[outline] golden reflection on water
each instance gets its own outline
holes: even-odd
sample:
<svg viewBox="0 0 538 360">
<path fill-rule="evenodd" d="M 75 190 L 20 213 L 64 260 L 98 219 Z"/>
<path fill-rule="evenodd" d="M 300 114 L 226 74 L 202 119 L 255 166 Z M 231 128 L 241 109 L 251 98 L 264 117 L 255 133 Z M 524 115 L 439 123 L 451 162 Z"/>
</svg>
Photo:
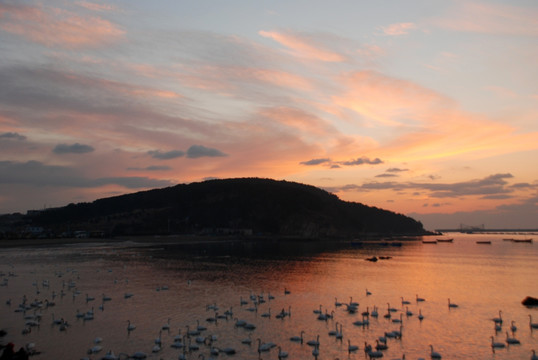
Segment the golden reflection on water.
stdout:
<svg viewBox="0 0 538 360">
<path fill-rule="evenodd" d="M 171 347 L 173 337 L 201 324 L 207 328 L 203 335 L 216 335 L 215 346 L 236 348 L 236 355 L 221 354 L 218 358 L 253 359 L 278 359 L 278 349 L 259 352 L 257 343 L 273 342 L 286 351 L 291 359 L 313 359 L 312 349 L 305 341 L 319 339 L 319 359 L 364 359 L 364 342 L 375 345 L 378 337 L 401 328 L 395 320 L 402 319 L 402 339 L 388 339 L 384 358 L 398 358 L 405 353 L 407 359 L 429 358 L 430 344 L 447 359 L 515 359 L 530 358 L 530 349 L 538 348 L 538 332 L 529 330 L 529 313 L 538 321 L 538 310 L 525 308 L 520 303 L 525 296 L 538 294 L 536 263 L 538 256 L 536 244 L 517 244 L 502 241 L 502 235 L 455 235 L 454 243 L 430 245 L 416 241 L 404 243 L 402 247 L 365 245 L 361 248 L 336 249 L 320 253 L 311 252 L 301 256 L 289 255 L 291 247 L 278 256 L 262 256 L 255 258 L 228 256 L 187 256 L 164 249 L 94 247 L 23 250 L 2 250 L 3 272 L 13 271 L 18 275 L 9 279 L 9 285 L 1 289 L 2 305 L 11 297 L 13 305 L 0 307 L 3 325 L 16 345 L 33 341 L 43 353 L 40 358 L 82 358 L 96 336 L 102 337 L 104 351 L 91 358 L 100 358 L 108 348 L 117 353 L 143 351 L 151 358 L 177 359 L 182 351 Z M 14 310 L 24 294 L 30 298 L 51 298 L 52 290 L 59 294 L 64 282 L 74 281 L 81 295 L 73 296 L 73 288 L 63 297 L 56 297 L 56 307 L 37 310 L 43 314 L 42 325 L 23 337 L 21 333 L 24 322 Z M 522 343 L 492 352 L 490 335 L 503 342 L 512 320 L 519 326 L 514 335 Z M 70 321 L 71 325 L 65 333 L 50 324 L 53 313 Z M 371 312 L 378 307 L 379 317 L 369 317 L 369 326 L 354 326 L 365 310 Z M 209 358 L 209 347 L 200 344 L 200 349 L 187 355 L 188 359 Z M 75 317 L 77 310 L 85 312 L 94 308 L 95 319 L 85 322 Z M 501 332 L 495 332 L 493 319 L 500 309 L 504 320 Z M 240 319 L 255 325 L 257 329 L 251 331 L 233 325 Z M 41 288 L 38 295 L 33 284 L 46 279 L 50 281 L 50 288 Z M 162 350 L 154 355 L 151 351 L 157 338 L 162 338 Z M 304 330 L 304 344 L 291 342 L 290 337 L 299 335 Z M 360 303 L 355 314 L 345 310 L 350 302 Z M 222 316 L 226 312 L 234 312 L 232 317 L 211 322 L 205 320 Z M 391 259 L 370 262 L 364 260 L 373 256 L 387 256 Z M 492 239 L 492 245 L 477 245 L 476 239 Z M 322 313 L 332 315 L 327 321 L 317 319 L 320 307 Z M 330 335 L 329 331 L 342 331 L 342 341 Z M 348 344 L 359 345 L 359 351 L 348 353 Z M 127 332 L 127 319 L 137 326 L 134 331 Z M 251 297 L 266 300 L 254 307 Z M 276 316 L 283 310 L 292 314 L 281 319 Z M 109 295 L 113 300 L 102 303 L 101 294 Z M 85 302 L 86 293 L 96 297 L 95 301 Z M 250 336 L 253 343 L 249 346 L 240 342 Z M 449 309 L 448 298 L 459 307 Z M 397 310 L 385 318 L 389 307 Z M 170 330 L 162 331 L 170 318 Z M 133 293 L 131 298 L 125 299 L 124 293 Z M 417 295 L 427 301 L 416 302 Z M 420 310 L 425 320 L 417 319 Z M 240 299 L 249 301 L 241 306 Z"/>
</svg>

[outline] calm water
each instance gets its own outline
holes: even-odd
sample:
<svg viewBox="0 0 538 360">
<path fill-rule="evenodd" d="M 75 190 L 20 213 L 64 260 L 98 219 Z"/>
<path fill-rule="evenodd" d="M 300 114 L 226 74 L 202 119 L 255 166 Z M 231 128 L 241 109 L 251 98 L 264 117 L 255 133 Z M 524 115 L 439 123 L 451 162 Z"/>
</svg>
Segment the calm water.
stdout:
<svg viewBox="0 0 538 360">
<path fill-rule="evenodd" d="M 152 359 L 177 359 L 185 351 L 171 347 L 175 336 L 196 328 L 198 324 L 208 327 L 201 336 L 216 336 L 213 346 L 223 349 L 229 347 L 236 349 L 236 355 L 221 354 L 214 358 L 255 359 L 259 357 L 258 342 L 276 344 L 293 359 L 313 359 L 312 349 L 305 341 L 319 339 L 319 359 L 365 359 L 364 342 L 374 345 L 380 335 L 401 328 L 391 320 L 403 318 L 402 339 L 387 339 L 388 349 L 383 351 L 386 359 L 400 358 L 404 352 L 407 359 L 430 358 L 430 344 L 446 359 L 530 359 L 532 349 L 538 350 L 538 330 L 530 331 L 529 314 L 538 322 L 538 308 L 530 309 L 521 305 L 521 300 L 528 295 L 538 297 L 538 238 L 531 244 L 503 241 L 503 237 L 523 237 L 519 235 L 467 235 L 449 234 L 455 242 L 433 245 L 415 241 L 405 242 L 402 247 L 378 246 L 349 247 L 299 256 L 285 253 L 294 249 L 279 249 L 285 254 L 255 257 L 191 255 L 172 247 L 148 247 L 129 243 L 109 245 L 98 244 L 44 248 L 0 249 L 0 271 L 8 281 L 0 289 L 0 327 L 9 332 L 2 342 L 13 341 L 17 347 L 32 342 L 41 353 L 34 359 L 101 359 L 109 349 L 116 354 L 143 351 Z M 24 295 L 28 296 L 28 304 L 36 300 L 54 301 L 56 305 L 27 311 L 26 315 L 41 314 L 40 326 L 23 336 L 25 325 L 24 313 L 16 311 Z M 506 331 L 521 342 L 492 352 L 491 338 L 505 343 Z M 370 317 L 368 327 L 357 326 L 352 323 L 362 319 L 361 312 L 372 309 L 378 306 L 379 318 Z M 188 359 L 211 358 L 209 346 L 201 344 L 199 350 L 185 353 Z M 348 313 L 345 306 L 335 306 L 335 297 L 340 303 L 359 302 L 358 313 Z M 96 337 L 101 337 L 103 350 L 97 354 L 87 355 Z M 278 359 L 278 346 L 260 354 L 262 359 Z M 314 311 L 320 308 L 334 317 L 326 321 L 318 320 Z M 233 326 L 238 318 L 257 326 L 254 330 Z M 499 316 L 500 309 L 503 317 L 502 331 L 496 332 L 492 318 Z M 232 317 L 211 322 L 205 319 L 227 312 L 234 312 Z M 93 309 L 94 319 L 85 321 L 75 316 Z M 64 318 L 70 324 L 64 332 L 52 319 Z M 341 323 L 342 341 L 328 334 Z M 393 257 L 373 263 L 364 260 L 374 255 Z M 289 341 L 290 337 L 299 335 L 304 330 L 304 344 Z M 265 301 L 259 304 L 256 311 L 250 296 L 262 296 Z M 160 337 L 163 350 L 152 354 L 155 340 Z M 348 353 L 348 341 L 360 347 L 357 352 Z M 279 320 L 276 316 L 283 308 L 292 314 Z M 391 312 L 391 319 L 384 318 L 389 304 L 397 312 Z M 478 245 L 476 240 L 492 240 L 492 245 Z M 448 309 L 448 298 L 460 307 Z M 137 329 L 127 332 L 128 319 Z M 518 328 L 513 334 L 509 329 L 512 320 Z M 249 346 L 240 341 L 250 337 L 253 342 Z M 420 309 L 425 318 L 421 322 L 417 316 Z M 427 301 L 416 303 L 416 294 Z M 170 330 L 162 330 L 162 326 L 169 323 Z M 411 303 L 403 306 L 401 297 Z M 112 300 L 103 302 L 103 294 Z M 249 301 L 241 306 L 240 299 Z M 414 314 L 407 317 L 406 309 Z M 126 293 L 134 295 L 125 299 Z"/>
</svg>

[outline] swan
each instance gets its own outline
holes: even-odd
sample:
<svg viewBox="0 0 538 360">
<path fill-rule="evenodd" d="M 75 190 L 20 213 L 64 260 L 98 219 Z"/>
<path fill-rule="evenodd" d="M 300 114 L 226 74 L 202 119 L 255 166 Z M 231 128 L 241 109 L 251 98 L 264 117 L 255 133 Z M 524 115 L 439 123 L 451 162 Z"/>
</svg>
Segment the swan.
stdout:
<svg viewBox="0 0 538 360">
<path fill-rule="evenodd" d="M 403 321 L 403 315 L 401 312 L 400 315 L 399 319 L 392 319 L 392 322 L 395 323 L 402 323 Z"/>
<path fill-rule="evenodd" d="M 418 294 L 416 294 L 416 300 L 417 304 L 419 302 L 424 302 L 425 300 L 425 299 L 418 296 Z"/>
<path fill-rule="evenodd" d="M 501 324 L 503 323 L 502 317 L 501 314 L 502 316 L 502 312 L 503 311 L 499 310 L 499 317 L 491 319 L 496 323 Z"/>
<path fill-rule="evenodd" d="M 371 313 L 370 316 L 377 318 L 378 316 L 378 311 L 376 306 L 374 306 L 374 308 Z"/>
<path fill-rule="evenodd" d="M 311 340 L 307 341 L 307 345 L 314 346 L 319 346 L 320 342 L 319 344 L 319 335 L 317 335 L 317 339 L 315 340 Z"/>
<path fill-rule="evenodd" d="M 248 334 L 248 337 L 242 340 L 241 339 L 241 343 L 248 345 L 250 345 L 252 343 L 251 334 Z"/>
<path fill-rule="evenodd" d="M 536 353 L 534 349 L 531 350 L 532 353 L 531 360 L 538 360 L 538 355 L 536 355 Z"/>
<path fill-rule="evenodd" d="M 146 359 L 147 358 L 147 354 L 143 353 L 145 352 L 138 351 L 129 357 L 130 358 L 138 360 Z"/>
<path fill-rule="evenodd" d="M 168 318 L 167 323 L 162 326 L 162 330 L 169 330 L 170 328 L 170 322 L 171 318 Z"/>
<path fill-rule="evenodd" d="M 119 358 L 120 357 L 116 356 L 112 350 L 110 350 L 100 359 L 105 360 L 118 360 Z"/>
<path fill-rule="evenodd" d="M 241 306 L 249 304 L 248 303 L 248 301 L 244 300 L 241 295 L 240 298 L 240 304 Z"/>
<path fill-rule="evenodd" d="M 372 294 L 366 287 L 366 296 L 368 296 Z"/>
<path fill-rule="evenodd" d="M 301 331 L 300 336 L 294 336 L 290 337 L 290 341 L 303 343 L 303 336 L 305 332 L 306 331 Z"/>
<path fill-rule="evenodd" d="M 279 360 L 283 358 L 287 358 L 288 357 L 288 353 L 284 351 L 282 351 L 281 347 L 278 347 L 279 352 L 278 355 Z"/>
<path fill-rule="evenodd" d="M 312 354 L 317 360 L 317 358 L 319 355 L 319 344 L 316 346 L 315 347 L 312 352 Z"/>
<path fill-rule="evenodd" d="M 448 307 L 451 308 L 456 308 L 460 305 L 453 303 L 451 303 L 450 298 L 448 298 Z"/>
<path fill-rule="evenodd" d="M 159 334 L 159 335 L 156 339 L 155 337 L 154 343 L 157 345 L 161 345 L 162 343 L 162 332 L 160 329 Z"/>
<path fill-rule="evenodd" d="M 262 313 L 261 316 L 261 317 L 270 318 L 271 316 L 271 310 L 269 307 L 268 310 L 266 313 Z"/>
<path fill-rule="evenodd" d="M 376 340 L 376 347 L 375 345 L 376 350 L 387 350 L 388 348 L 389 347 L 385 344 L 387 343 L 380 343 L 379 340 Z"/>
<path fill-rule="evenodd" d="M 401 296 L 401 301 L 402 305 L 405 305 L 410 304 L 410 301 L 404 300 L 403 296 L 402 298 Z"/>
<path fill-rule="evenodd" d="M 130 331 L 134 330 L 136 327 L 137 326 L 132 325 L 130 321 L 131 320 L 127 320 L 128 323 L 127 330 Z"/>
<path fill-rule="evenodd" d="M 506 332 L 506 342 L 509 344 L 520 344 L 520 341 L 518 339 L 514 338 L 510 338 L 507 331 Z"/>
<path fill-rule="evenodd" d="M 512 320 L 511 322 L 511 326 L 510 328 L 513 334 L 516 330 L 517 332 L 517 327 L 515 325 L 515 321 Z"/>
<path fill-rule="evenodd" d="M 322 314 L 322 306 L 320 303 L 319 308 L 320 309 L 313 310 L 313 313 L 316 314 Z"/>
<path fill-rule="evenodd" d="M 494 342 L 494 338 L 493 336 L 489 337 L 491 338 L 491 346 L 493 349 L 498 348 L 504 348 L 506 344 L 498 342 Z"/>
<path fill-rule="evenodd" d="M 378 350 L 374 351 L 368 351 L 367 354 L 368 355 L 370 359 L 375 358 L 380 358 L 384 356 L 382 352 Z"/>
<path fill-rule="evenodd" d="M 102 350 L 102 346 L 98 345 L 96 345 L 94 346 L 87 351 L 88 354 L 94 354 L 100 352 Z"/>
<path fill-rule="evenodd" d="M 267 343 L 262 343 L 260 338 L 257 339 L 258 343 L 258 353 L 265 352 L 269 351 L 272 347 L 271 344 Z"/>
<path fill-rule="evenodd" d="M 413 314 L 413 312 L 409 310 L 407 306 L 406 307 L 406 316 L 412 316 Z"/>
<path fill-rule="evenodd" d="M 336 339 L 342 340 L 343 336 L 342 324 L 340 324 L 340 331 L 336 333 L 335 338 L 336 336 Z M 319 334 L 318 337 L 319 339 Z"/>
<path fill-rule="evenodd" d="M 328 335 L 331 336 L 335 336 L 338 332 L 338 327 L 339 323 L 337 322 L 336 321 L 335 330 L 333 330 L 329 331 Z"/>
<path fill-rule="evenodd" d="M 440 353 L 434 351 L 433 347 L 434 346 L 430 344 L 429 346 L 430 346 L 431 351 L 430 353 L 431 359 L 440 359 L 443 357 L 440 354 Z"/>
<path fill-rule="evenodd" d="M 339 307 L 343 305 L 342 304 L 340 301 L 339 303 L 336 297 L 335 298 L 335 307 Z"/>
<path fill-rule="evenodd" d="M 531 329 L 538 329 L 538 323 L 533 323 L 532 321 L 532 317 L 530 314 L 528 315 L 530 320 L 529 321 L 529 325 Z"/>
<path fill-rule="evenodd" d="M 350 353 L 354 351 L 356 351 L 360 348 L 356 345 L 351 345 L 350 339 L 348 339 L 348 353 Z"/>
<path fill-rule="evenodd" d="M 358 302 L 354 302 L 352 301 L 352 297 L 350 297 L 350 299 L 349 306 L 354 307 L 358 307 L 359 305 L 359 303 Z"/>
<path fill-rule="evenodd" d="M 421 309 L 419 309 L 419 313 L 418 318 L 421 322 L 424 318 L 423 314 L 421 313 Z"/>
<path fill-rule="evenodd" d="M 390 307 L 390 303 L 387 303 L 388 308 L 388 312 L 396 312 L 397 310 L 397 309 Z"/>
</svg>

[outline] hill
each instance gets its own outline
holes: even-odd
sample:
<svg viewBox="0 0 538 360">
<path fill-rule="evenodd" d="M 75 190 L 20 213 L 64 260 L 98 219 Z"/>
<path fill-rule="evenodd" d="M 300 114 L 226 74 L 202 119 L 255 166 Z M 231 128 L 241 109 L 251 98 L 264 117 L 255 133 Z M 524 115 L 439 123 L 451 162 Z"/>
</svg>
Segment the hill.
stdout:
<svg viewBox="0 0 538 360">
<path fill-rule="evenodd" d="M 100 199 L 90 203 L 79 203 L 32 213 L 24 216 L 26 222 L 31 221 L 32 226 L 47 229 L 55 235 L 69 235 L 78 230 L 105 236 L 128 235 L 203 234 L 253 235 L 312 238 L 354 237 L 367 234 L 405 234 L 414 235 L 426 233 L 421 223 L 409 217 L 358 203 L 342 201 L 336 196 L 316 187 L 293 182 L 254 178 L 239 178 L 235 179 L 212 180 Z"/>
</svg>

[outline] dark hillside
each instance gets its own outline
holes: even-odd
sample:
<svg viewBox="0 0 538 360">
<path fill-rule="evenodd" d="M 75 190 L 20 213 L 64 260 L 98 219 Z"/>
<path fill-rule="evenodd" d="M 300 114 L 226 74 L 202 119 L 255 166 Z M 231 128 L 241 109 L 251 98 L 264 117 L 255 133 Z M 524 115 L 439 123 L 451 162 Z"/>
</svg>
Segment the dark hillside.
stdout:
<svg viewBox="0 0 538 360">
<path fill-rule="evenodd" d="M 369 233 L 398 234 L 421 234 L 425 232 L 421 223 L 403 215 L 357 203 L 342 201 L 336 196 L 316 187 L 292 182 L 253 178 L 239 178 L 237 179 L 213 180 L 170 187 L 97 200 L 91 203 L 79 203 L 40 212 L 32 216 L 32 223 L 52 230 L 56 233 L 79 230 L 102 232 L 109 235 L 201 234 L 230 234 L 292 236 L 312 238 L 354 236 Z"/>
</svg>

